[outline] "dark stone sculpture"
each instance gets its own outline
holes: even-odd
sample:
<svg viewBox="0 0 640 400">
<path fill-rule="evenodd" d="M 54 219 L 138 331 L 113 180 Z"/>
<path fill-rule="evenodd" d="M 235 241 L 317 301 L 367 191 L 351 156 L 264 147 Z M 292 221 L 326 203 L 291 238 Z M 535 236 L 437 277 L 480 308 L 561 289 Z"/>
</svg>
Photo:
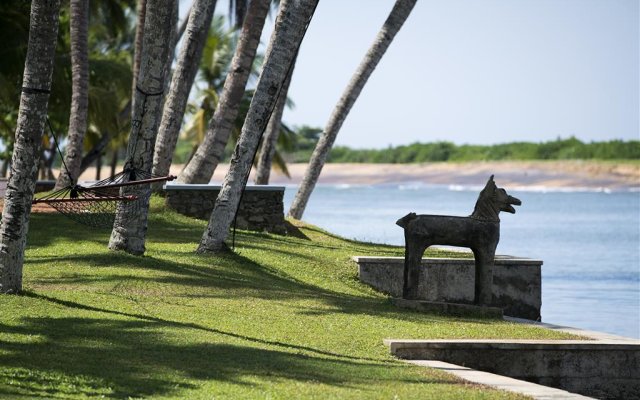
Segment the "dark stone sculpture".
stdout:
<svg viewBox="0 0 640 400">
<path fill-rule="evenodd" d="M 432 245 L 445 245 L 467 247 L 473 251 L 476 266 L 475 277 L 475 304 L 489 306 L 492 302 L 493 271 L 495 252 L 500 236 L 500 220 L 498 215 L 500 211 L 515 213 L 514 205 L 521 205 L 521 201 L 507 194 L 505 190 L 496 186 L 492 175 L 478 197 L 473 213 L 468 217 L 408 214 L 395 223 L 404 229 L 405 241 L 405 253 L 403 299 L 418 299 L 419 271 L 422 257 L 426 249 Z"/>
</svg>

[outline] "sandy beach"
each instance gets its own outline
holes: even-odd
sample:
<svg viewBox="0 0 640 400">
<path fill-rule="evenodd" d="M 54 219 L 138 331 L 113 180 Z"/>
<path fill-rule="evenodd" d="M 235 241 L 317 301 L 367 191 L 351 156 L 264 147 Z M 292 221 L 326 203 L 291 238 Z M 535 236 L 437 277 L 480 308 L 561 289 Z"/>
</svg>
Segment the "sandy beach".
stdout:
<svg viewBox="0 0 640 400">
<path fill-rule="evenodd" d="M 400 183 L 462 185 L 483 185 L 492 173 L 501 186 L 531 188 L 541 187 L 554 188 L 582 188 L 612 190 L 640 189 L 640 163 L 619 163 L 584 161 L 507 161 L 502 162 L 431 163 L 417 164 L 326 164 L 322 172 L 319 183 L 324 184 L 379 184 Z M 289 164 L 290 178 L 276 172 L 272 173 L 271 183 L 280 185 L 297 184 L 302 180 L 307 164 Z M 229 166 L 223 163 L 215 172 L 212 182 L 218 183 L 222 182 Z M 95 180 L 95 169 L 91 168 L 81 176 L 81 180 Z M 177 176 L 184 166 L 175 164 L 170 171 Z M 105 167 L 102 171 L 104 177 L 108 171 Z"/>
</svg>

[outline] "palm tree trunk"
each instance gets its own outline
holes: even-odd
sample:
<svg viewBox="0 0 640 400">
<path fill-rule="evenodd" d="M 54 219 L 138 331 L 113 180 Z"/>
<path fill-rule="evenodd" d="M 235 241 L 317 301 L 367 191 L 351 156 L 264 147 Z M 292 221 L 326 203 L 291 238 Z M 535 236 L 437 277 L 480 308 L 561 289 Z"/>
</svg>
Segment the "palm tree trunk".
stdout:
<svg viewBox="0 0 640 400">
<path fill-rule="evenodd" d="M 63 167 L 60 172 L 56 184 L 56 188 L 64 187 L 76 181 L 79 175 L 82 158 L 83 142 L 87 127 L 89 70 L 88 49 L 88 34 L 89 0 L 70 0 L 70 29 L 71 51 L 72 83 L 72 92 L 68 136 L 68 143 L 66 147 Z"/>
<path fill-rule="evenodd" d="M 302 181 L 289 211 L 288 215 L 297 219 L 301 219 L 310 196 L 316 184 L 327 157 L 343 123 L 367 81 L 396 35 L 411 12 L 417 0 L 397 0 L 391 12 L 370 48 L 356 71 L 329 119 L 324 131 L 314 150 Z"/>
<path fill-rule="evenodd" d="M 173 62 L 175 58 L 175 49 L 179 40 L 178 33 L 179 11 L 179 1 L 172 1 L 172 11 L 170 21 L 171 26 L 170 45 L 167 58 L 165 65 L 165 93 L 168 93 L 169 87 L 171 82 L 172 72 L 172 68 Z M 163 108 L 164 106 L 164 100 L 165 102 L 167 97 L 166 94 L 163 98 Z"/>
<path fill-rule="evenodd" d="M 136 10 L 136 28 L 134 42 L 134 48 L 132 72 L 132 102 L 135 96 L 137 80 L 140 67 L 142 52 L 145 22 L 147 6 L 146 7 L 147 0 L 138 0 Z"/>
<path fill-rule="evenodd" d="M 176 45 L 178 41 L 179 42 L 183 35 L 186 30 L 188 23 L 188 21 L 193 10 L 194 4 L 192 3 L 189 9 L 186 14 L 186 16 L 182 22 L 179 25 L 177 33 L 177 38 Z"/>
<path fill-rule="evenodd" d="M 254 181 L 256 185 L 267 185 L 269 182 L 272 163 L 276 150 L 277 141 L 280 133 L 282 118 L 287 99 L 287 95 L 292 77 L 294 68 L 292 67 L 283 86 L 273 113 L 270 117 L 266 132 L 263 139 L 256 170 L 256 175 Z"/>
<path fill-rule="evenodd" d="M 29 39 L 23 78 L 23 90 L 21 96 L 10 175 L 6 190 L 0 230 L 0 293 L 19 293 L 22 289 L 22 269 L 32 200 L 36 181 L 40 150 L 47 112 L 56 45 L 60 4 L 58 0 L 33 0 L 31 4 Z"/>
<path fill-rule="evenodd" d="M 116 173 L 117 162 L 118 160 L 119 148 L 117 147 L 113 150 L 110 165 L 110 177 L 114 177 Z"/>
<path fill-rule="evenodd" d="M 96 159 L 95 163 L 96 171 L 95 179 L 96 181 L 100 181 L 101 179 L 102 159 L 102 154 L 100 154 Z"/>
<path fill-rule="evenodd" d="M 207 183 L 211 178 L 218 164 L 223 157 L 225 147 L 229 139 L 239 107 L 244 94 L 245 88 L 260 39 L 261 34 L 270 4 L 270 0 L 252 0 L 249 6 L 238 42 L 218 105 L 209 123 L 205 137 L 194 156 L 181 173 L 178 180 L 187 183 Z"/>
<path fill-rule="evenodd" d="M 188 18 L 186 33 L 171 84 L 171 88 L 165 103 L 154 153 L 153 164 L 153 174 L 163 176 L 168 174 L 178 138 L 190 91 L 196 75 L 214 12 L 216 0 L 196 0 L 191 9 L 191 14 Z M 157 184 L 153 190 L 159 190 L 163 184 Z"/>
<path fill-rule="evenodd" d="M 154 145 L 161 116 L 166 62 L 170 49 L 172 5 L 168 5 L 166 0 L 147 0 L 146 21 L 139 76 L 133 103 L 131 130 L 127 155 L 127 167 L 137 169 L 147 173 L 151 172 Z M 133 254 L 143 254 L 145 250 L 145 239 L 151 190 L 149 185 L 127 187 L 121 190 L 122 194 L 138 196 L 140 209 L 135 212 L 121 204 L 118 208 L 109 244 L 111 250 L 121 250 Z"/>
<path fill-rule="evenodd" d="M 2 161 L 2 166 L 0 170 L 0 177 L 5 178 L 6 178 L 8 170 L 10 164 L 10 160 L 7 159 Z"/>
<path fill-rule="evenodd" d="M 98 157 L 101 157 L 105 150 L 111 139 L 111 135 L 107 132 L 104 132 L 97 143 L 90 149 L 82 159 L 78 175 L 79 176 L 83 173 L 95 162 Z"/>
<path fill-rule="evenodd" d="M 307 27 L 315 10 L 318 0 L 286 0 L 281 3 L 274 31 L 271 37 L 264 64 L 242 131 L 231 160 L 230 168 L 226 176 L 209 221 L 198 248 L 197 252 L 215 252 L 225 249 L 224 241 L 227 236 L 241 197 L 261 136 L 265 129 L 298 50 Z"/>
</svg>

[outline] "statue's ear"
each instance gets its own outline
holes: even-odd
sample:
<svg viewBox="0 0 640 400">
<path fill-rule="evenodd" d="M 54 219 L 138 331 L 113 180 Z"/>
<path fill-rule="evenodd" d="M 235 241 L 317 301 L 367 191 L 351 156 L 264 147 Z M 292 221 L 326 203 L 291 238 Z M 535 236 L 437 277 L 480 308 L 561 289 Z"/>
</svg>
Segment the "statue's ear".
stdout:
<svg viewBox="0 0 640 400">
<path fill-rule="evenodd" d="M 492 179 L 494 179 L 494 175 L 491 175 L 485 186 L 485 188 L 492 187 L 490 186 L 495 186 L 494 180 Z"/>
</svg>

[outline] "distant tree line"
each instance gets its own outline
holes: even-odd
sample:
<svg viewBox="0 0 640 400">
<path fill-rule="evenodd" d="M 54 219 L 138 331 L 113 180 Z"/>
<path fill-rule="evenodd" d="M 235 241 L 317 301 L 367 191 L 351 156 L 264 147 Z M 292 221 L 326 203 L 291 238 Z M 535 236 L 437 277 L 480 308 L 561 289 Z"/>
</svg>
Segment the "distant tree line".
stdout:
<svg viewBox="0 0 640 400">
<path fill-rule="evenodd" d="M 511 160 L 570 160 L 574 159 L 597 160 L 640 160 L 640 141 L 634 140 L 628 141 L 616 140 L 585 143 L 574 137 L 565 139 L 559 138 L 555 140 L 540 143 L 518 142 L 490 145 L 457 145 L 451 142 L 443 141 L 428 143 L 414 143 L 409 145 L 393 146 L 383 149 L 354 149 L 343 146 L 337 146 L 333 148 L 327 161 L 335 163 L 409 163 L 455 161 L 488 161 Z M 303 126 L 297 130 L 293 152 L 287 154 L 287 159 L 291 162 L 307 162 L 321 130 Z"/>
</svg>

